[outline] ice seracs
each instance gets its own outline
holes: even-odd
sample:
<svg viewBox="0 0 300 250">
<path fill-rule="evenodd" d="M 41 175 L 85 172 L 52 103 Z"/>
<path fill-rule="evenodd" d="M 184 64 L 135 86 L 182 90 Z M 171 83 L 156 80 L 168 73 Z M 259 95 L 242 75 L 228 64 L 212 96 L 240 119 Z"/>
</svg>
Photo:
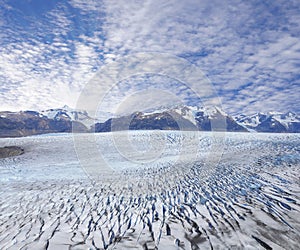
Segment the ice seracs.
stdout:
<svg viewBox="0 0 300 250">
<path fill-rule="evenodd" d="M 11 139 L 11 138 L 0 139 L 1 144 L 7 146 L 21 145 L 25 150 L 24 154 L 0 160 L 0 249 L 176 249 L 194 250 L 199 249 L 299 249 L 299 171 L 300 157 L 298 152 L 300 135 L 296 134 L 228 133 L 224 138 L 221 133 L 186 131 L 126 131 L 124 132 L 80 135 L 87 146 L 82 148 L 84 154 L 88 154 L 94 146 L 88 143 L 93 137 L 98 138 L 99 150 L 107 155 L 109 162 L 117 167 L 111 179 L 88 179 L 79 162 L 73 143 L 73 135 L 65 134 L 45 135 Z M 129 144 L 125 139 L 129 136 L 133 138 L 133 144 L 137 144 L 137 148 L 149 145 L 148 137 L 154 140 L 156 146 L 166 143 L 165 154 L 157 163 L 141 164 L 135 168 L 129 167 L 123 169 L 131 150 L 122 153 L 112 150 L 114 139 L 127 149 Z M 198 137 L 196 145 L 187 144 L 184 152 L 190 153 L 183 164 L 176 160 L 183 142 L 190 142 L 193 136 Z M 209 145 L 216 142 L 223 150 L 222 159 L 213 165 L 214 156 L 204 157 L 214 152 Z M 190 155 L 198 156 L 194 161 Z M 204 175 L 208 169 L 214 170 Z M 88 158 L 97 165 L 92 157 Z M 195 149 L 200 154 L 194 154 Z"/>
</svg>

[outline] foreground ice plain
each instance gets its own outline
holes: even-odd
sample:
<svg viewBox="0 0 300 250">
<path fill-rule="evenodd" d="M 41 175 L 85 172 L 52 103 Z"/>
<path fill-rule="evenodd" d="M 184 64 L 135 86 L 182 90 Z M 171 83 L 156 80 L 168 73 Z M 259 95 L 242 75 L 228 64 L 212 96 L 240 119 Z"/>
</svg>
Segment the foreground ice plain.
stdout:
<svg viewBox="0 0 300 250">
<path fill-rule="evenodd" d="M 300 162 L 300 134 L 205 133 L 197 132 L 174 132 L 130 131 L 95 135 L 97 146 L 88 143 L 95 137 L 90 134 L 77 135 L 83 146 L 78 148 L 80 160 L 85 154 L 93 166 L 97 170 L 95 152 L 101 153 L 106 162 L 114 170 L 113 174 L 93 179 L 85 174 L 90 170 L 81 165 L 77 157 L 73 136 L 65 134 L 49 135 L 12 139 L 0 139 L 0 146 L 16 145 L 25 148 L 25 155 L 0 160 L 0 249 L 173 249 L 298 249 L 300 242 L 300 182 L 299 178 Z M 132 149 L 124 138 L 131 137 Z"/>
</svg>

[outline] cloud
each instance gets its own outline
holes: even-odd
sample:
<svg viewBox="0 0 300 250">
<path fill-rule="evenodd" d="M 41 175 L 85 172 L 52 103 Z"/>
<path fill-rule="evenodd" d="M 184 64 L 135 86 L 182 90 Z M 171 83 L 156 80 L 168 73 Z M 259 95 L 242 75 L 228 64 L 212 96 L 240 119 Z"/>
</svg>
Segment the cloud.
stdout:
<svg viewBox="0 0 300 250">
<path fill-rule="evenodd" d="M 0 29 L 0 95 L 2 104 L 1 109 L 49 108 L 66 104 L 75 107 L 77 98 L 85 85 L 103 65 L 114 61 L 118 58 L 138 52 L 152 52 L 167 53 L 184 58 L 200 68 L 210 79 L 219 95 L 225 110 L 232 113 L 243 112 L 248 113 L 273 109 L 285 111 L 289 109 L 300 113 L 300 106 L 296 100 L 300 89 L 299 78 L 300 52 L 300 7 L 297 0 L 287 2 L 279 0 L 275 1 L 193 1 L 117 0 L 91 1 L 73 0 L 69 2 L 61 1 L 44 8 L 42 13 L 30 17 L 22 6 L 12 5 L 6 0 L 1 10 Z M 111 99 L 116 104 L 131 92 L 114 91 Z M 185 101 L 189 94 L 184 90 L 177 96 Z M 126 84 L 133 90 L 144 86 Z"/>
<path fill-rule="evenodd" d="M 99 12 L 103 9 L 103 5 L 102 1 L 96 0 L 91 0 L 87 1 L 83 0 L 70 0 L 69 3 L 75 8 L 79 9 L 84 13 L 88 14 L 92 11 L 95 12 Z"/>
<path fill-rule="evenodd" d="M 186 2 L 177 2 L 159 3 L 151 1 L 141 2 L 126 1 L 126 7 L 120 2 L 108 1 L 106 6 L 108 25 L 103 27 L 108 37 L 105 45 L 117 54 L 125 54 L 129 52 L 148 51 L 167 52 L 184 57 L 195 63 L 206 72 L 220 94 L 224 107 L 233 112 L 241 111 L 252 112 L 269 108 L 291 109 L 300 110 L 295 101 L 278 94 L 278 89 L 287 88 L 292 92 L 299 92 L 299 87 L 293 83 L 299 76 L 299 35 L 295 32 L 300 29 L 296 21 L 299 20 L 299 12 L 294 10 L 299 8 L 295 0 L 289 4 L 278 1 L 270 3 L 258 3 L 254 1 L 247 2 L 237 1 L 220 5 L 213 1 L 204 1 L 200 4 L 194 1 Z M 267 87 L 268 92 L 255 91 L 262 85 Z M 278 105 L 274 105 L 275 95 L 278 99 Z M 247 90 L 247 95 L 240 93 L 242 89 Z M 245 89 L 243 86 L 253 83 Z M 226 95 L 221 94 L 225 92 L 230 92 Z M 270 105 L 265 104 L 270 100 Z"/>
<path fill-rule="evenodd" d="M 27 27 L 14 27 L 13 22 L 6 32 L 13 34 L 14 30 L 19 28 L 20 32 L 10 37 L 10 43 L 1 39 L 0 56 L 0 95 L 2 103 L 1 110 L 39 109 L 37 110 L 62 106 L 65 104 L 72 106 L 76 106 L 76 100 L 84 84 L 90 80 L 94 74 L 95 68 L 99 67 L 102 63 L 99 59 L 100 55 L 96 51 L 100 51 L 103 43 L 101 39 L 97 35 L 86 37 L 85 32 L 80 32 L 74 29 L 74 21 L 71 17 L 72 9 L 67 9 L 66 5 L 59 4 L 54 8 L 50 8 L 41 18 L 41 23 L 36 25 L 36 31 L 32 33 L 30 32 L 32 28 L 26 30 Z M 20 12 L 11 6 L 10 11 Z M 35 25 L 32 21 L 29 26 Z M 30 17 L 24 16 L 24 20 Z"/>
</svg>

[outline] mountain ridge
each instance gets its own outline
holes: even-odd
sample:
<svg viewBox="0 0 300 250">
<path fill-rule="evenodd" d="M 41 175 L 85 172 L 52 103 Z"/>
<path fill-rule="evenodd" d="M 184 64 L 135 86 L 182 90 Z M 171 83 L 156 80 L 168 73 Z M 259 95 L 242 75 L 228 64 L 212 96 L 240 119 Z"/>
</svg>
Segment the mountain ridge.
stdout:
<svg viewBox="0 0 300 250">
<path fill-rule="evenodd" d="M 0 137 L 17 137 L 40 134 L 67 132 L 65 133 L 78 132 L 107 132 L 123 130 L 187 130 L 210 131 L 247 132 L 291 133 L 300 133 L 300 117 L 291 111 L 284 113 L 277 112 L 259 113 L 248 115 L 241 114 L 232 116 L 223 111 L 220 107 L 202 107 L 182 105 L 178 105 L 173 107 L 157 109 L 142 112 L 136 111 L 131 114 L 110 118 L 103 122 L 89 116 L 88 111 L 73 109 L 67 106 L 61 108 L 38 111 L 22 111 L 16 112 L 4 111 L 0 111 Z"/>
</svg>

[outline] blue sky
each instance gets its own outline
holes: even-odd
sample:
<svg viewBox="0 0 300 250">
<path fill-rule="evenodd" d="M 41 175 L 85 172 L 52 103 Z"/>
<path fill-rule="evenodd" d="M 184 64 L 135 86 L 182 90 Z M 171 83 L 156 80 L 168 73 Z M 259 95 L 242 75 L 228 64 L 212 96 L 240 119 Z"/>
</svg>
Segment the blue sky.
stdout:
<svg viewBox="0 0 300 250">
<path fill-rule="evenodd" d="M 0 90 L 1 110 L 19 110 L 32 109 L 37 110 L 63 106 L 65 104 L 75 107 L 77 99 L 84 87 L 95 75 L 101 67 L 127 55 L 139 52 L 149 52 L 168 53 L 185 59 L 198 66 L 210 80 L 220 99 L 224 110 L 230 113 L 253 113 L 259 111 L 293 111 L 300 114 L 299 91 L 300 93 L 300 1 L 244 1 L 236 0 L 224 1 L 204 0 L 200 1 L 185 0 L 160 1 L 118 0 L 89 1 L 79 0 L 62 1 L 30 0 L 0 0 Z M 125 92 L 114 91 L 111 97 L 112 103 L 117 103 Z M 189 92 L 181 91 L 178 98 L 186 101 Z M 138 89 L 142 89 L 144 81 L 140 81 Z"/>
</svg>

